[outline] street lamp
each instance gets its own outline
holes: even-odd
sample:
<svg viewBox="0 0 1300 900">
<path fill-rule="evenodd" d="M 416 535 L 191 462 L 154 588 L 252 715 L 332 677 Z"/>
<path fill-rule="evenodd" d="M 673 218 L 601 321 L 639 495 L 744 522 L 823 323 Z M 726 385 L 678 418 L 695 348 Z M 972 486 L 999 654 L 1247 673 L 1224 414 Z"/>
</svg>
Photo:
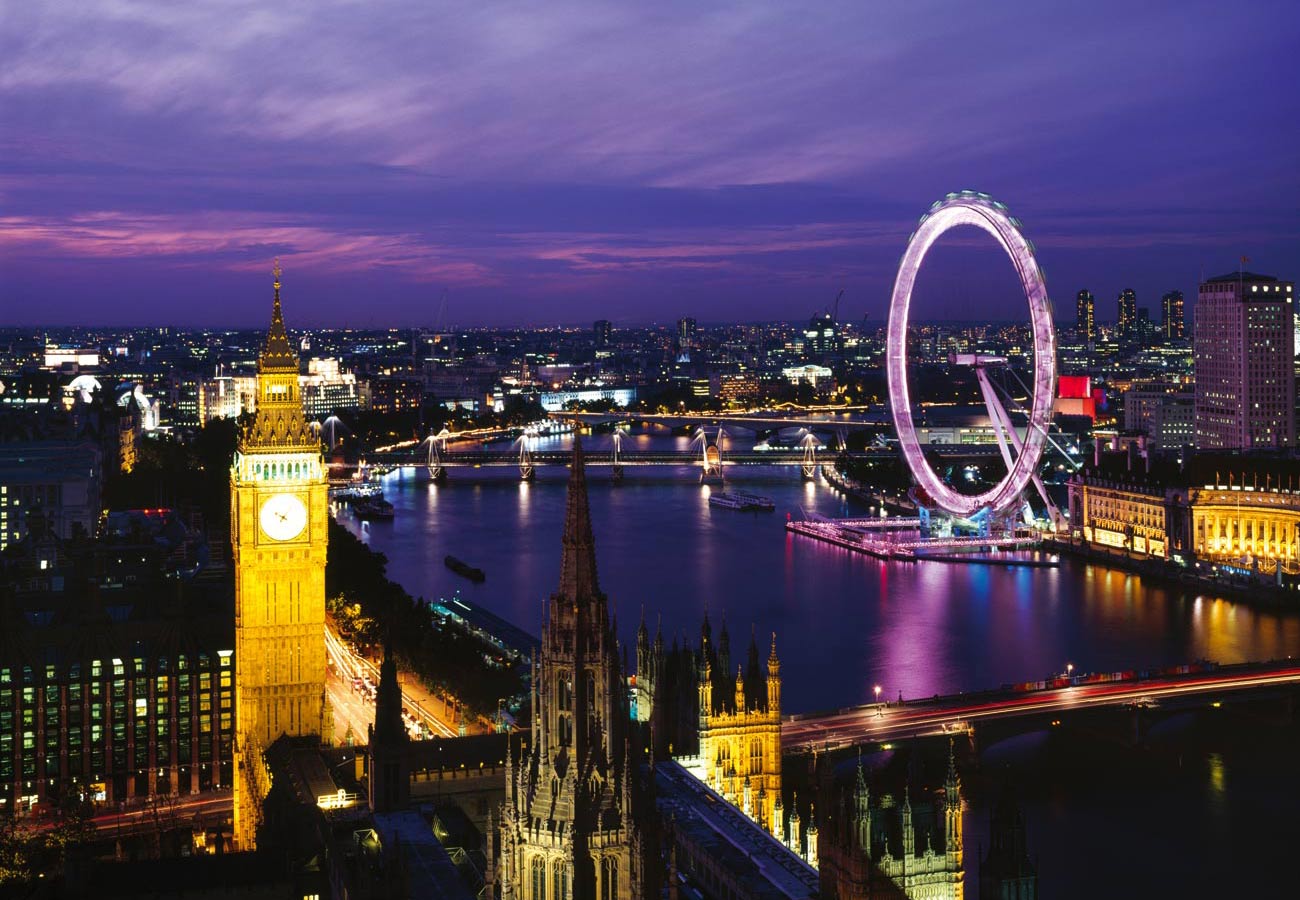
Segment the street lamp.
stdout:
<svg viewBox="0 0 1300 900">
<path fill-rule="evenodd" d="M 1074 667 L 1072 663 L 1067 663 L 1066 670 L 1067 677 L 1071 676 Z"/>
</svg>

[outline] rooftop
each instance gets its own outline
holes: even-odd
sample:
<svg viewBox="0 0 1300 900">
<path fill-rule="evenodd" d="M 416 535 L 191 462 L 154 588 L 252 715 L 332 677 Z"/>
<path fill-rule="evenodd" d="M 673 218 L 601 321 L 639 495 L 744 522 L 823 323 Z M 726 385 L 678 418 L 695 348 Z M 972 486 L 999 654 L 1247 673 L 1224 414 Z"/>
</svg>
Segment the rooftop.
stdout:
<svg viewBox="0 0 1300 900">
<path fill-rule="evenodd" d="M 405 870 L 408 897 L 437 897 L 446 900 L 471 900 L 472 895 L 461 878 L 458 870 L 434 834 L 430 825 L 419 812 L 406 811 L 374 815 L 375 828 L 386 848 L 394 848 Z"/>
<path fill-rule="evenodd" d="M 1264 282 L 1273 283 L 1279 280 L 1274 276 L 1244 271 L 1234 273 L 1230 273 L 1206 279 L 1203 284 L 1249 282 Z"/>
<path fill-rule="evenodd" d="M 704 847 L 746 886 L 746 896 L 773 900 L 815 897 L 819 895 L 819 874 L 740 811 L 677 763 L 669 761 L 655 764 L 655 788 L 661 813 L 672 816 L 674 828 L 688 837 L 689 842 Z"/>
</svg>

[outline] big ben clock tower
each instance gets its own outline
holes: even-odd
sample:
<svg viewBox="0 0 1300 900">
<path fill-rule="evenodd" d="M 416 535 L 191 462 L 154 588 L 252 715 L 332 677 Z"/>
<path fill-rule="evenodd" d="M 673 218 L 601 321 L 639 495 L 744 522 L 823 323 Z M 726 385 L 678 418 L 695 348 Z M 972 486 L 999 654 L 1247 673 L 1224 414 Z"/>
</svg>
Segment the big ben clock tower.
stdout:
<svg viewBox="0 0 1300 900">
<path fill-rule="evenodd" d="M 237 744 L 234 807 L 234 837 L 240 849 L 251 849 L 268 785 L 261 752 L 279 737 L 313 735 L 328 743 L 332 738 L 332 721 L 325 691 L 326 665 L 324 606 L 328 516 L 328 493 L 320 444 L 305 422 L 300 399 L 298 358 L 288 340 L 281 312 L 279 267 L 276 263 L 271 325 L 258 364 L 255 419 L 243 431 L 233 463 L 231 525 L 235 588 Z"/>
</svg>

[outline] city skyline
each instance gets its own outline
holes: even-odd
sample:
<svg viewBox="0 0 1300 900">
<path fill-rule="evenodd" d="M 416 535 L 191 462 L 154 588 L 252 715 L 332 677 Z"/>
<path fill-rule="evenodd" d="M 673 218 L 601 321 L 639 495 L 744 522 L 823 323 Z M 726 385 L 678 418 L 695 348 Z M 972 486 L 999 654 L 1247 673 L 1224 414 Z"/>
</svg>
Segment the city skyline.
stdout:
<svg viewBox="0 0 1300 900">
<path fill-rule="evenodd" d="M 1221 20 L 1214 6 L 1068 10 L 824 9 L 816 20 L 778 7 L 728 7 L 713 11 L 553 8 L 540 20 L 527 11 L 448 14 L 411 9 L 375 16 L 346 8 L 150 11 L 91 6 L 74 17 L 55 9 L 17 11 L 0 44 L 10 64 L 0 87 L 0 279 L 5 325 L 76 323 L 256 327 L 269 258 L 284 258 L 287 299 L 301 328 L 435 325 L 446 294 L 445 324 L 478 325 L 737 319 L 797 321 L 827 306 L 844 287 L 843 320 L 883 322 L 897 258 L 920 211 L 952 189 L 982 189 L 1006 201 L 1036 237 L 1062 323 L 1080 287 L 1108 300 L 1129 286 L 1152 312 L 1170 289 L 1194 296 L 1197 280 L 1227 271 L 1245 254 L 1252 269 L 1291 277 L 1300 233 L 1300 182 L 1292 164 L 1299 100 L 1268 67 L 1240 64 L 1241 48 L 1262 59 L 1288 51 L 1300 18 L 1285 5 L 1253 5 Z M 1023 315 L 1013 273 L 992 244 L 961 235 L 940 247 L 918 289 L 918 318 L 945 318 L 978 304 L 1005 320 Z"/>
<path fill-rule="evenodd" d="M 1287 64 L 1300 33 L 1300 6 L 1276 0 L 1069 4 L 749 0 L 436 3 L 88 0 L 3 8 L 0 65 L 0 896 L 127 898 L 170 890 L 216 896 L 478 900 L 965 900 L 1054 896 L 1288 896 L 1290 835 L 1279 827 L 1300 742 L 1300 320 L 1294 287 L 1300 264 L 1300 94 Z"/>
</svg>

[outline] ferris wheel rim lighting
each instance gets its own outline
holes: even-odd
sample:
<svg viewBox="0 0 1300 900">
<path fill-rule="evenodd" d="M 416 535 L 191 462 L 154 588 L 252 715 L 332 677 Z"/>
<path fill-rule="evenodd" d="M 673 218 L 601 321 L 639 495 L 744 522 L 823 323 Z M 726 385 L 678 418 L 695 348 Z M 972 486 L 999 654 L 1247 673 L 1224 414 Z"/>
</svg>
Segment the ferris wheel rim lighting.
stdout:
<svg viewBox="0 0 1300 900">
<path fill-rule="evenodd" d="M 1055 332 L 1045 276 L 1037 261 L 1032 243 L 1023 235 L 1020 223 L 1009 214 L 1006 207 L 985 194 L 963 190 L 933 204 L 910 237 L 893 288 L 887 334 L 887 377 L 892 414 L 901 449 L 915 480 L 944 512 L 967 517 L 982 509 L 1002 510 L 1014 503 L 1031 483 L 1045 449 L 1052 408 L 1056 369 Z M 1023 447 L 1003 479 L 991 489 L 976 495 L 962 495 L 944 483 L 927 463 L 914 425 L 907 375 L 907 336 L 910 305 L 916 277 L 930 247 L 945 231 L 965 225 L 977 227 L 991 235 L 1013 263 L 1028 301 L 1034 344 L 1033 395 Z"/>
</svg>

